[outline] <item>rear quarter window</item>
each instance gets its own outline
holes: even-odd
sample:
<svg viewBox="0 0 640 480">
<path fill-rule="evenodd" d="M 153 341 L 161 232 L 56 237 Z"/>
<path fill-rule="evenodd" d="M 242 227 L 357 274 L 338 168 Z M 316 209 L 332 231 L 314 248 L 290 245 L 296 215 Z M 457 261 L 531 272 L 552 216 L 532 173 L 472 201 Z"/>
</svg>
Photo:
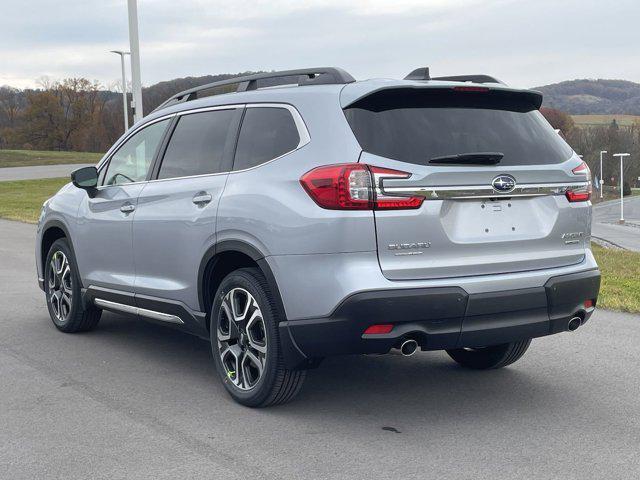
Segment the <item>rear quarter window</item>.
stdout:
<svg viewBox="0 0 640 480">
<path fill-rule="evenodd" d="M 294 120 L 288 109 L 279 107 L 248 107 L 245 113 L 238 140 L 234 164 L 234 170 L 242 170 L 256 166 L 278 157 L 296 149 L 300 141 L 300 137 Z"/>
</svg>

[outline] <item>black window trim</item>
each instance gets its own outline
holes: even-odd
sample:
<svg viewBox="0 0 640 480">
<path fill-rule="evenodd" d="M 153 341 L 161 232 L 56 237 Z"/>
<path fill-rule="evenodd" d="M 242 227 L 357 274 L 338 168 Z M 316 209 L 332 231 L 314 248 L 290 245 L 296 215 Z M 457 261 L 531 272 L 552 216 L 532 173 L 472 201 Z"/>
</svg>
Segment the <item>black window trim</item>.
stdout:
<svg viewBox="0 0 640 480">
<path fill-rule="evenodd" d="M 292 149 L 278 156 L 253 166 L 244 169 L 234 170 L 237 144 L 242 124 L 241 124 L 236 137 L 236 145 L 234 150 L 232 170 L 228 173 L 235 174 L 252 170 L 275 161 L 300 149 L 312 141 L 305 123 L 299 112 L 293 105 L 286 103 L 279 103 L 267 102 L 265 103 L 253 103 L 245 105 L 245 110 L 251 108 L 279 108 L 288 110 L 291 115 L 298 132 L 299 140 L 298 144 Z M 244 114 L 242 120 L 244 123 Z"/>
<path fill-rule="evenodd" d="M 291 104 L 282 102 L 249 103 L 220 105 L 187 109 L 165 115 L 152 120 L 129 132 L 107 152 L 97 166 L 100 175 L 103 168 L 107 168 L 113 156 L 132 136 L 151 125 L 167 119 L 172 120 L 166 129 L 163 138 L 151 164 L 147 178 L 142 181 L 118 185 L 111 185 L 99 186 L 98 189 L 120 186 L 139 184 L 153 182 L 169 181 L 188 178 L 233 174 L 255 169 L 279 159 L 301 148 L 310 143 L 311 138 L 305 122 L 296 107 Z M 230 109 L 238 109 L 241 113 L 241 118 L 236 127 L 235 138 L 235 144 L 232 151 L 232 162 L 228 164 L 230 170 L 214 173 L 162 179 L 157 178 L 162 159 L 166 151 L 168 143 L 177 123 L 178 117 L 185 115 L 203 112 Z M 233 170 L 233 164 L 235 160 L 235 152 L 244 114 L 247 108 L 284 108 L 290 112 L 294 120 L 300 139 L 298 145 L 292 150 L 258 165 L 241 170 Z"/>
<path fill-rule="evenodd" d="M 168 133 L 159 151 L 159 154 L 153 163 L 151 175 L 148 181 L 153 182 L 166 181 L 209 176 L 228 174 L 232 167 L 233 157 L 235 154 L 235 145 L 239 132 L 245 104 L 236 104 L 234 105 L 229 105 L 194 109 L 178 112 L 168 129 Z M 236 140 L 230 145 L 225 145 L 223 154 L 222 167 L 222 171 L 218 172 L 165 178 L 158 178 L 165 154 L 172 136 L 178 124 L 179 117 L 188 115 L 223 110 L 236 110 L 236 113 L 232 119 L 230 137 Z"/>
<path fill-rule="evenodd" d="M 131 138 L 146 128 L 165 120 L 171 120 L 165 129 L 161 140 L 159 146 L 154 154 L 145 180 L 135 182 L 131 182 L 123 184 L 105 185 L 99 185 L 96 189 L 100 190 L 112 187 L 121 187 L 129 185 L 135 185 L 145 183 L 150 179 L 160 152 L 162 151 L 166 141 L 168 132 L 171 131 L 175 122 L 175 114 L 171 114 L 160 117 L 142 125 L 129 133 L 119 142 L 111 150 L 97 166 L 98 176 L 100 176 L 105 168 L 108 168 L 113 157 Z"/>
</svg>

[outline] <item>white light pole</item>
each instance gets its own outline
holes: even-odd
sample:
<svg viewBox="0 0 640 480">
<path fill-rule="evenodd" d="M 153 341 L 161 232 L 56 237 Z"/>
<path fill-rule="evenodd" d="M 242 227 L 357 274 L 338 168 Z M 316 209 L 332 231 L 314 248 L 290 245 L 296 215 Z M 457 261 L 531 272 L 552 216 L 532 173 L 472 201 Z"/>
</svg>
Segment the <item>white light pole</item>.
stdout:
<svg viewBox="0 0 640 480">
<path fill-rule="evenodd" d="M 110 52 L 120 55 L 121 62 L 122 78 L 122 83 L 123 105 L 124 121 L 125 133 L 128 129 L 128 118 L 127 95 L 126 79 L 125 64 L 124 57 L 130 53 L 125 51 L 119 50 L 113 50 Z"/>
<path fill-rule="evenodd" d="M 619 223 L 625 223 L 624 216 L 624 193 L 623 170 L 623 162 L 624 158 L 631 155 L 628 153 L 617 153 L 612 155 L 615 157 L 620 157 L 620 196 L 621 200 L 620 209 L 620 218 Z"/>
<path fill-rule="evenodd" d="M 602 200 L 603 196 L 604 179 L 603 172 L 603 154 L 609 153 L 606 151 L 600 151 L 600 181 L 599 179 L 600 187 L 600 197 Z"/>
<path fill-rule="evenodd" d="M 134 122 L 137 122 L 143 118 L 142 94 L 141 89 L 140 57 L 139 50 L 138 24 L 137 11 L 137 0 L 128 0 L 129 40 L 130 38 L 131 66 L 132 88 L 134 115 Z"/>
</svg>

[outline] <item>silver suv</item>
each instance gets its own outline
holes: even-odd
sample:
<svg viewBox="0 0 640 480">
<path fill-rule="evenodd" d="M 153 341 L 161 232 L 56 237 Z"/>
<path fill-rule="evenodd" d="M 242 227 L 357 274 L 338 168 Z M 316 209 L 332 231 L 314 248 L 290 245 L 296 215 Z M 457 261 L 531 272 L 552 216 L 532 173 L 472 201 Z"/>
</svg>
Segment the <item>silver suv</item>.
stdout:
<svg viewBox="0 0 640 480">
<path fill-rule="evenodd" d="M 521 358 L 533 338 L 577 329 L 592 316 L 599 290 L 600 274 L 590 248 L 591 182 L 589 169 L 538 112 L 543 98 L 539 92 L 511 88 L 485 75 L 430 78 L 427 68 L 418 69 L 402 80 L 380 79 L 357 81 L 337 67 L 248 75 L 178 93 L 124 134 L 96 166 L 75 170 L 70 183 L 44 204 L 38 227 L 36 254 L 38 276 L 53 324 L 64 333 L 94 329 L 103 310 L 134 315 L 210 339 L 217 373 L 233 399 L 253 407 L 287 402 L 299 391 L 307 371 L 329 355 L 400 352 L 409 356 L 417 350 L 445 350 L 458 364 L 475 369 L 501 368 Z"/>
</svg>

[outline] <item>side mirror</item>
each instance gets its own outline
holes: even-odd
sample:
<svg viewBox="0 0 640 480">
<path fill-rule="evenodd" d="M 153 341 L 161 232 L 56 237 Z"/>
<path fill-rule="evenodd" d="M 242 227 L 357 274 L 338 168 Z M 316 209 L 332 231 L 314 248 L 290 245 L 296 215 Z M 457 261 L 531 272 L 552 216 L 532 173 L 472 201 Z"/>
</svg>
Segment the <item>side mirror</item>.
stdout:
<svg viewBox="0 0 640 480">
<path fill-rule="evenodd" d="M 84 167 L 76 170 L 71 173 L 71 179 L 73 184 L 77 187 L 88 191 L 89 194 L 94 193 L 93 192 L 97 186 L 98 180 L 98 172 L 95 166 L 90 166 L 88 167 Z"/>
</svg>

